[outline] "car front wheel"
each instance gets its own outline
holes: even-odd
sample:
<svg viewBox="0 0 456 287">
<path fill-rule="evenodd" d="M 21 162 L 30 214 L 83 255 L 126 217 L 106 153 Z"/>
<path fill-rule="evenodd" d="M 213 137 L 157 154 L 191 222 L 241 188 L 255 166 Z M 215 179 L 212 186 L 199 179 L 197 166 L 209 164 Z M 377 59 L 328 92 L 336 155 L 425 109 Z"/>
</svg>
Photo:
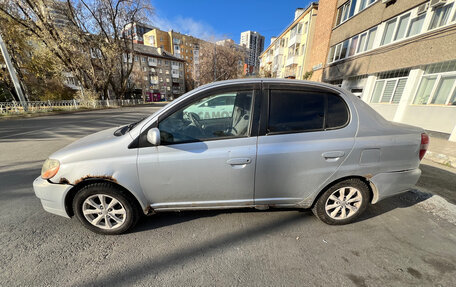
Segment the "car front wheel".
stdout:
<svg viewBox="0 0 456 287">
<path fill-rule="evenodd" d="M 108 183 L 95 183 L 82 188 L 76 195 L 73 202 L 73 208 L 76 216 L 83 225 L 92 231 L 101 234 L 111 235 L 123 233 L 135 225 L 139 217 L 138 209 L 133 199 L 124 191 L 115 185 Z"/>
<path fill-rule="evenodd" d="M 349 179 L 340 182 L 327 189 L 319 198 L 312 209 L 313 213 L 321 220 L 326 223 L 332 225 L 338 225 L 347 224 L 353 222 L 362 214 L 369 204 L 370 196 L 369 188 L 366 183 L 358 179 Z"/>
</svg>

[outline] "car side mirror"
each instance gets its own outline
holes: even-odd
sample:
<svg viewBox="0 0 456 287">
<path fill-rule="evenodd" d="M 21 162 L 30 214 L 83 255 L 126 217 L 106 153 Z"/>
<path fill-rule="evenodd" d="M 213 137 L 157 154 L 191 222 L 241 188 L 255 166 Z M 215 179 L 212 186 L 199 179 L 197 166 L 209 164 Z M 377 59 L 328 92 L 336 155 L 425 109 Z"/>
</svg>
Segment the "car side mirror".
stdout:
<svg viewBox="0 0 456 287">
<path fill-rule="evenodd" d="M 147 141 L 151 144 L 155 146 L 161 145 L 160 144 L 160 132 L 158 128 L 152 128 L 148 130 L 147 135 Z"/>
</svg>

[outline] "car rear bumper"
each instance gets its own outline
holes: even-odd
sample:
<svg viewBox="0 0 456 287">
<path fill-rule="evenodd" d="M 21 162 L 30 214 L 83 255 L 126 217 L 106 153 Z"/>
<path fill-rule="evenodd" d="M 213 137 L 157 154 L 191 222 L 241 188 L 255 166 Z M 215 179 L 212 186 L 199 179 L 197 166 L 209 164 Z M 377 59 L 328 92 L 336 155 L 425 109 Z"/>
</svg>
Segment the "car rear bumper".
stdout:
<svg viewBox="0 0 456 287">
<path fill-rule="evenodd" d="M 33 185 L 34 191 L 36 195 L 40 200 L 43 207 L 46 211 L 54 214 L 69 218 L 70 216 L 67 214 L 65 206 L 65 199 L 66 195 L 72 186 L 65 184 L 53 184 L 39 177 L 34 180 Z"/>
<path fill-rule="evenodd" d="M 388 197 L 393 196 L 397 194 L 411 190 L 418 180 L 421 174 L 421 171 L 418 167 L 417 169 L 402 171 L 385 173 L 381 173 L 374 176 L 369 180 L 373 186 L 374 192 L 374 197 L 372 201 L 373 204 Z"/>
</svg>

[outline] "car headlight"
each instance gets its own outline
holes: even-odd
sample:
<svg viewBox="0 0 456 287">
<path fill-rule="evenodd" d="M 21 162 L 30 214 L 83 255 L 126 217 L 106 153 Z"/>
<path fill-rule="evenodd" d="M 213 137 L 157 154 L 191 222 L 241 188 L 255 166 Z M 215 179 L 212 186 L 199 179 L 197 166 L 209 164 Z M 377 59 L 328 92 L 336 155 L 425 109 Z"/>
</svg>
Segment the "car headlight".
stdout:
<svg viewBox="0 0 456 287">
<path fill-rule="evenodd" d="M 44 163 L 41 172 L 41 177 L 44 179 L 49 179 L 56 175 L 58 171 L 60 166 L 60 162 L 58 160 L 52 159 L 47 159 Z"/>
</svg>

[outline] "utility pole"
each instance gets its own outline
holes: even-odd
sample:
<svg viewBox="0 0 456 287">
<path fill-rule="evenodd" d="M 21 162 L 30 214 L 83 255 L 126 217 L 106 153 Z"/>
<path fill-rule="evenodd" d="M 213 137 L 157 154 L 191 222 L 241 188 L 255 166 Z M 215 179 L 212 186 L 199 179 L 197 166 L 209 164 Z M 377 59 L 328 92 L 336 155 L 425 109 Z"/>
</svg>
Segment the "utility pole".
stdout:
<svg viewBox="0 0 456 287">
<path fill-rule="evenodd" d="M 6 46 L 2 38 L 1 33 L 0 35 L 0 48 L 12 81 L 20 101 L 24 109 L 24 111 L 28 111 L 28 107 L 27 102 L 23 93 L 22 88 L 16 74 L 14 67 L 11 62 L 11 59 L 8 52 L 6 48 Z"/>
</svg>

